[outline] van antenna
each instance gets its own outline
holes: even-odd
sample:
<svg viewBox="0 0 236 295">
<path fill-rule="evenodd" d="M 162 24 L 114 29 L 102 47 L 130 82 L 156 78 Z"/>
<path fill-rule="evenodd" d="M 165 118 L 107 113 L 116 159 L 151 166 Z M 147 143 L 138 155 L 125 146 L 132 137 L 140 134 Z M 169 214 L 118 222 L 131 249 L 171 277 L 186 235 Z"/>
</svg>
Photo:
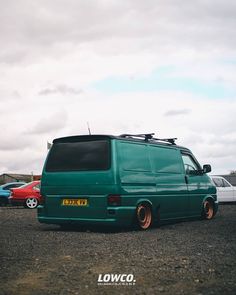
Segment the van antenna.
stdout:
<svg viewBox="0 0 236 295">
<path fill-rule="evenodd" d="M 89 122 L 87 122 L 87 124 L 89 135 L 91 135 L 91 130 L 90 129 Z"/>
</svg>

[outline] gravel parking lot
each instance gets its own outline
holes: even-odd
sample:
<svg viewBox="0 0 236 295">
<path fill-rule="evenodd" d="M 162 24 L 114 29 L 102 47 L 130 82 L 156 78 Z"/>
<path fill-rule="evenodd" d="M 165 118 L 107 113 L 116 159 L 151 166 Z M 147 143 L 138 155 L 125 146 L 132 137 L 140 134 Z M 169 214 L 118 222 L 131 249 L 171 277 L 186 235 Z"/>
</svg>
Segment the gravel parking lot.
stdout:
<svg viewBox="0 0 236 295">
<path fill-rule="evenodd" d="M 236 294 L 236 205 L 221 205 L 218 213 L 212 221 L 198 220 L 167 225 L 144 232 L 128 229 L 124 230 L 104 228 L 75 228 L 67 230 L 62 230 L 57 226 L 39 224 L 36 218 L 36 210 L 29 210 L 21 208 L 7 207 L 0 208 L 0 281 L 0 294 L 18 295 L 27 294 L 157 294 Z M 111 274 L 133 274 L 136 281 L 135 285 L 125 286 L 98 286 L 98 275 Z"/>
</svg>

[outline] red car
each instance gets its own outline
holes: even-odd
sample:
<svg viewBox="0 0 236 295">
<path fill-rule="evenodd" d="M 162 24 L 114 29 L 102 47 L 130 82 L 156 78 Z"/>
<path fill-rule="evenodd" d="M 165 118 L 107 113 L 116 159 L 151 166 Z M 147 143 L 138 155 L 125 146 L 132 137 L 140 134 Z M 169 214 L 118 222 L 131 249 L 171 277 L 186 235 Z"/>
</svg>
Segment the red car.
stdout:
<svg viewBox="0 0 236 295">
<path fill-rule="evenodd" d="M 42 201 L 42 197 L 40 194 L 40 181 L 34 181 L 24 185 L 19 188 L 15 188 L 11 189 L 11 194 L 9 198 L 9 202 L 13 205 L 23 205 L 27 208 L 33 209 L 37 207 L 41 202 Z"/>
</svg>

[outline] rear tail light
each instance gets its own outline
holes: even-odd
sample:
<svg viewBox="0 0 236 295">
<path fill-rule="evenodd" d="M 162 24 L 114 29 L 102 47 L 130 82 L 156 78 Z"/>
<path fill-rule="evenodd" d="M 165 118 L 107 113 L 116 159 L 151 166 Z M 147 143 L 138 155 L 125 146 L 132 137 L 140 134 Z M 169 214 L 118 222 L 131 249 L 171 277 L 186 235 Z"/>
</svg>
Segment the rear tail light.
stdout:
<svg viewBox="0 0 236 295">
<path fill-rule="evenodd" d="M 121 196 L 119 195 L 109 195 L 108 198 L 108 206 L 120 206 L 121 204 Z"/>
</svg>

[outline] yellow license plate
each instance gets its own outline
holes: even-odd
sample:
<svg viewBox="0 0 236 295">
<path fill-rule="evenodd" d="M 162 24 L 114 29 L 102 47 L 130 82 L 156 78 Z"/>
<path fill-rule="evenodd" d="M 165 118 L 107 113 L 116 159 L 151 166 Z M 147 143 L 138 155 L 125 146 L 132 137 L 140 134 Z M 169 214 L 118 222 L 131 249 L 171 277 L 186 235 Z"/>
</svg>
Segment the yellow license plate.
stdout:
<svg viewBox="0 0 236 295">
<path fill-rule="evenodd" d="M 62 201 L 62 205 L 67 206 L 87 206 L 88 204 L 88 200 L 86 199 L 63 199 Z"/>
</svg>

